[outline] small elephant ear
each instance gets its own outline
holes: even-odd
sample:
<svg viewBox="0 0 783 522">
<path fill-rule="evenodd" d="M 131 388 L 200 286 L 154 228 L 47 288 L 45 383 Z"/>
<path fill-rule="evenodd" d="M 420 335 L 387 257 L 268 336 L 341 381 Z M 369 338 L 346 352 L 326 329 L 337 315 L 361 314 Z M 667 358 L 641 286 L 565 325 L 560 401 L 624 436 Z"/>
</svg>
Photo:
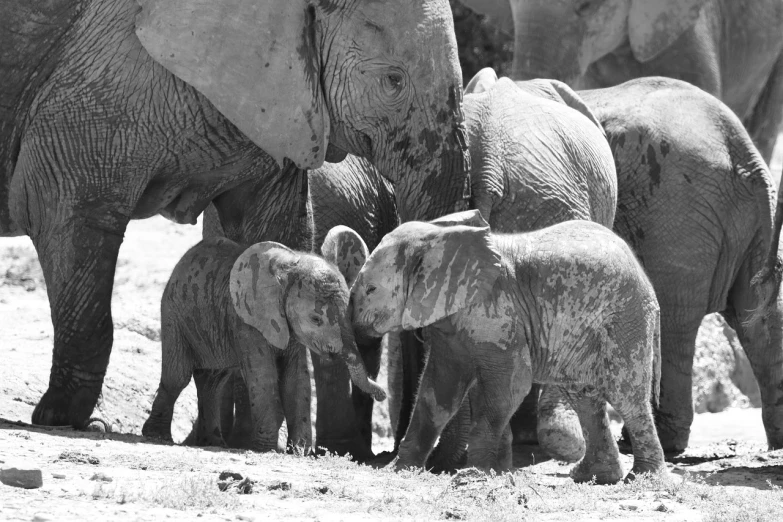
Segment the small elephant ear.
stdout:
<svg viewBox="0 0 783 522">
<path fill-rule="evenodd" d="M 300 168 L 317 168 L 324 162 L 329 135 L 329 121 L 320 83 L 320 60 L 317 45 L 315 10 L 308 7 L 307 0 L 264 1 L 245 0 L 137 0 L 142 8 L 136 19 L 136 35 L 149 54 L 171 72 L 200 91 L 224 115 L 257 145 L 282 165 L 284 158 L 289 158 Z"/>
<path fill-rule="evenodd" d="M 407 330 L 424 327 L 457 312 L 488 295 L 501 272 L 501 256 L 492 243 L 489 226 L 456 225 L 452 226 L 443 225 L 443 229 L 427 234 L 428 241 L 406 261 L 410 266 L 405 269 L 410 271 L 407 281 L 407 291 L 402 318 L 402 327 Z"/>
<path fill-rule="evenodd" d="M 335 265 L 346 280 L 348 288 L 352 287 L 369 254 L 367 246 L 359 234 L 349 227 L 339 225 L 332 228 L 327 234 L 321 249 L 322 256 L 328 261 Z"/>
<path fill-rule="evenodd" d="M 605 130 L 597 117 L 580 96 L 566 84 L 557 80 L 546 80 L 554 90 L 562 101 L 569 107 L 576 110 L 585 116 L 595 125 L 600 129 L 601 133 L 605 135 Z"/>
<path fill-rule="evenodd" d="M 276 242 L 262 242 L 247 248 L 235 261 L 230 274 L 230 293 L 234 309 L 244 322 L 260 331 L 266 341 L 276 348 L 285 350 L 289 341 L 289 330 L 284 310 L 283 293 L 283 285 L 278 278 L 278 269 L 285 263 L 296 263 L 300 257 L 297 253 Z"/>
<path fill-rule="evenodd" d="M 490 67 L 486 67 L 477 72 L 471 80 L 470 80 L 465 88 L 464 94 L 481 93 L 490 89 L 499 80 L 494 69 Z"/>
<path fill-rule="evenodd" d="M 700 14 L 700 10 L 707 0 L 632 0 L 629 13 L 628 26 L 630 45 L 635 58 L 639 61 L 644 63 L 654 58 L 671 45 L 687 30 L 695 24 Z"/>
<path fill-rule="evenodd" d="M 479 210 L 470 210 L 449 214 L 428 222 L 431 224 L 444 227 L 460 225 L 475 227 L 490 227 L 489 223 L 484 219 Z"/>
<path fill-rule="evenodd" d="M 492 25 L 500 30 L 509 36 L 514 36 L 514 25 L 510 0 L 460 0 L 460 3 L 469 8 L 476 13 L 487 16 Z"/>
</svg>

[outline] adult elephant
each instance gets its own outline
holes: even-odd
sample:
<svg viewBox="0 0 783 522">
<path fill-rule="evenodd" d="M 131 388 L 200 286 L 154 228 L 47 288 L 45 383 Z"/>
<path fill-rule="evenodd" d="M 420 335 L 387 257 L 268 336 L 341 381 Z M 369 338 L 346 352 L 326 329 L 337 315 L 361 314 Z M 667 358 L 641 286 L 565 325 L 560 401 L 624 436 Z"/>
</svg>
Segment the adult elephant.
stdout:
<svg viewBox="0 0 783 522">
<path fill-rule="evenodd" d="M 658 77 L 633 80 L 616 87 L 579 92 L 604 127 L 617 165 L 618 204 L 614 230 L 633 247 L 653 283 L 661 309 L 661 343 L 662 361 L 660 405 L 656 413 L 656 424 L 664 451 L 681 451 L 687 446 L 693 414 L 692 395 L 692 369 L 697 331 L 706 314 L 720 312 L 737 332 L 761 391 L 763 420 L 770 449 L 783 448 L 783 302 L 775 300 L 779 291 L 778 246 L 780 210 L 775 218 L 775 187 L 770 172 L 736 115 L 712 96 L 682 81 Z"/>
<path fill-rule="evenodd" d="M 219 196 L 205 211 L 203 223 L 203 237 L 223 236 L 242 244 L 251 244 L 263 241 L 279 241 L 289 238 L 308 235 L 314 238 L 314 250 L 319 251 L 328 232 L 337 225 L 349 226 L 357 232 L 371 251 L 384 235 L 394 229 L 399 221 L 393 186 L 366 160 L 349 154 L 342 163 L 325 163 L 322 167 L 309 171 L 299 171 L 300 191 L 310 196 L 306 200 L 312 203 L 311 209 L 302 204 L 298 208 L 287 201 L 278 201 L 269 195 L 269 183 L 252 180 Z M 317 396 L 316 437 L 317 446 L 342 455 L 348 453 L 361 461 L 371 456 L 373 398 L 352 385 L 347 367 L 338 360 L 312 356 Z M 232 412 L 232 400 L 236 408 L 236 418 L 223 420 L 225 434 L 229 432 L 228 445 L 238 447 L 248 447 L 251 440 L 247 391 L 241 378 L 222 394 L 223 412 Z M 372 379 L 377 377 L 380 364 L 381 340 L 357 337 L 357 345 Z M 304 357 L 301 346 L 293 345 L 288 350 L 296 350 Z M 279 180 L 285 179 L 285 175 L 277 174 Z"/>
<path fill-rule="evenodd" d="M 515 38 L 511 78 L 523 80 L 541 77 L 559 79 L 576 88 L 608 87 L 642 76 L 665 76 L 687 81 L 717 96 L 740 117 L 766 161 L 770 161 L 783 115 L 783 0 L 459 0 L 477 12 L 485 14 L 502 30 Z"/>
<path fill-rule="evenodd" d="M 134 0 L 53 0 L 45 3 L 10 0 L 0 10 L 0 235 L 30 235 L 45 273 L 54 329 L 54 352 L 49 387 L 33 413 L 34 424 L 84 426 L 97 400 L 110 356 L 113 337 L 110 301 L 117 254 L 128 222 L 160 213 L 180 223 L 193 223 L 211 199 L 245 181 L 275 170 L 281 162 L 308 169 L 349 152 L 366 158 L 394 183 L 403 218 L 428 219 L 454 210 L 463 198 L 466 160 L 461 109 L 461 77 L 451 14 L 446 0 L 370 2 L 300 0 L 259 3 L 252 0 L 208 0 L 142 1 L 142 10 Z M 300 178 L 292 175 L 268 187 L 280 201 L 303 201 Z M 293 235 L 286 241 L 290 247 L 302 249 L 301 236 Z"/>
</svg>

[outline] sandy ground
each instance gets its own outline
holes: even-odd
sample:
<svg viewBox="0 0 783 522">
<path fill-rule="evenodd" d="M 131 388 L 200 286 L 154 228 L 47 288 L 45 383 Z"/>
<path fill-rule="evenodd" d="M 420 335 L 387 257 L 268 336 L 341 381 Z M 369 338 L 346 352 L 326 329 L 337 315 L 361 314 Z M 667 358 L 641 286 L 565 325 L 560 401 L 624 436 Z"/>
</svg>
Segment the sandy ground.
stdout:
<svg viewBox="0 0 783 522">
<path fill-rule="evenodd" d="M 171 270 L 183 253 L 200 239 L 200 227 L 177 225 L 158 217 L 132 223 L 127 232 L 118 263 L 113 301 L 115 343 L 100 405 L 94 414 L 110 423 L 112 434 L 42 429 L 16 423 L 29 422 L 32 409 L 46 388 L 51 357 L 52 331 L 45 288 L 32 244 L 28 238 L 0 238 L 0 453 L 0 468 L 15 462 L 31 463 L 43 469 L 44 488 L 27 491 L 0 485 L 0 520 L 52 520 L 85 519 L 93 515 L 117 519 L 157 520 L 162 518 L 242 520 L 290 518 L 330 520 L 378 518 L 396 518 L 390 507 L 409 494 L 396 475 L 356 466 L 341 459 L 309 459 L 276 455 L 264 456 L 229 451 L 146 444 L 138 437 L 156 389 L 160 370 L 159 299 Z M 759 409 L 734 409 L 720 413 L 696 415 L 691 442 L 693 459 L 682 458 L 673 470 L 678 473 L 690 472 L 708 477 L 707 485 L 721 484 L 767 491 L 783 484 L 783 455 L 763 452 L 765 442 Z M 382 479 L 390 488 L 359 501 L 334 494 L 297 495 L 274 484 L 287 481 L 313 491 L 341 476 L 343 492 Z M 217 493 L 216 475 L 227 468 L 265 481 L 261 492 L 229 499 L 228 493 Z M 191 383 L 178 402 L 173 429 L 175 441 L 184 438 L 195 415 L 195 393 Z M 531 473 L 557 484 L 568 482 L 566 466 L 539 461 Z M 686 508 L 643 516 L 643 508 L 633 517 L 699 520 L 703 510 Z M 379 416 L 375 450 L 388 449 L 389 439 L 383 437 L 388 417 L 384 410 Z M 410 512 L 412 518 L 465 518 L 448 511 L 441 511 Z M 780 142 L 772 170 L 779 179 L 783 155 Z M 558 511 L 542 511 L 542 519 L 559 519 Z M 424 481 L 421 488 L 441 487 Z M 103 472 L 111 482 L 93 476 Z M 179 494 L 166 493 L 172 484 Z M 620 518 L 631 517 L 631 512 L 622 512 Z M 386 508 L 373 509 L 376 502 Z"/>
</svg>

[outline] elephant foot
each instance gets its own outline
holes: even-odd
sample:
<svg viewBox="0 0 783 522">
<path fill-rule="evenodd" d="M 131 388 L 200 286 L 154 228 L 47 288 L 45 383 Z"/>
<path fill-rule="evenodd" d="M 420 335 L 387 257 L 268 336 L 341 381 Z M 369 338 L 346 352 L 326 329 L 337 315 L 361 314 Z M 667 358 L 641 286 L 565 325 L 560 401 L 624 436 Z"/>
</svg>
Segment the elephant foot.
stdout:
<svg viewBox="0 0 783 522">
<path fill-rule="evenodd" d="M 397 457 L 397 452 L 393 451 L 385 451 L 378 454 L 372 458 L 363 463 L 367 465 L 377 469 L 386 467 L 394 461 Z"/>
<path fill-rule="evenodd" d="M 553 419 L 545 418 L 539 418 L 538 435 L 539 444 L 553 459 L 570 463 L 576 462 L 583 458 L 585 453 L 585 444 L 578 418 L 572 411 L 571 414 L 557 417 Z"/>
<path fill-rule="evenodd" d="M 655 423 L 662 449 L 667 456 L 672 456 L 682 453 L 688 446 L 690 431 L 690 424 L 683 426 L 670 421 L 659 415 L 655 419 Z"/>
<path fill-rule="evenodd" d="M 84 429 L 87 425 L 100 395 L 103 382 L 104 373 L 98 374 L 53 366 L 50 381 L 49 387 L 40 400 L 32 415 L 32 423 L 47 426 L 71 426 L 77 429 Z"/>
<path fill-rule="evenodd" d="M 350 455 L 352 460 L 362 463 L 374 458 L 375 456 L 371 449 L 361 437 L 361 435 L 350 439 L 331 439 L 327 440 L 319 439 L 316 442 L 316 454 L 320 456 L 333 453 L 341 456 Z"/>
<path fill-rule="evenodd" d="M 142 428 L 142 436 L 146 438 L 168 442 L 173 442 L 173 440 L 170 431 L 170 426 L 168 429 L 160 423 L 158 423 L 151 419 L 148 419 L 144 424 Z M 188 438 L 182 445 L 194 445 L 192 443 L 188 444 Z M 187 437 L 191 438 L 192 433 Z"/>
<path fill-rule="evenodd" d="M 578 483 L 584 483 L 592 481 L 594 478 L 596 484 L 614 484 L 620 482 L 623 478 L 623 471 L 619 461 L 595 461 L 589 462 L 583 459 L 574 467 L 570 473 L 571 478 Z"/>
</svg>

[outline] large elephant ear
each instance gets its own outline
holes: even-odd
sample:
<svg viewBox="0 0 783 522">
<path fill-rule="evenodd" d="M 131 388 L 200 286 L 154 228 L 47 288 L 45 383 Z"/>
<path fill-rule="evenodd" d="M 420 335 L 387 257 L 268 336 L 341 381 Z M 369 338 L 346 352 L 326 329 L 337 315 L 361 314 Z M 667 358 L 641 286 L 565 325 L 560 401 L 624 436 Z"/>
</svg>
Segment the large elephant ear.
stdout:
<svg viewBox="0 0 783 522">
<path fill-rule="evenodd" d="M 476 13 L 487 16 L 491 24 L 509 36 L 514 36 L 514 26 L 510 0 L 460 0 L 460 3 L 469 8 Z"/>
<path fill-rule="evenodd" d="M 695 24 L 700 14 L 700 10 L 707 0 L 632 0 L 628 20 L 628 26 L 630 45 L 635 58 L 641 62 L 646 62 L 654 58 L 668 47 L 687 30 Z"/>
<path fill-rule="evenodd" d="M 484 219 L 479 210 L 469 210 L 460 212 L 449 214 L 433 220 L 429 222 L 431 224 L 444 227 L 460 225 L 483 228 L 484 227 L 490 227 L 489 223 Z"/>
<path fill-rule="evenodd" d="M 268 343 L 278 349 L 285 349 L 289 341 L 289 329 L 284 309 L 283 294 L 283 284 L 278 277 L 278 270 L 284 264 L 296 263 L 300 255 L 277 242 L 262 242 L 247 248 L 235 261 L 230 274 L 230 295 L 235 310 L 244 322 L 260 331 Z"/>
<path fill-rule="evenodd" d="M 284 158 L 289 158 L 300 168 L 317 168 L 324 162 L 329 136 L 329 121 L 320 83 L 320 60 L 316 42 L 314 9 L 308 7 L 306 0 L 265 1 L 249 0 L 137 0 L 142 8 L 136 20 L 136 34 L 148 53 L 171 72 L 200 91 L 233 123 L 257 145 L 282 165 Z"/>
<path fill-rule="evenodd" d="M 352 287 L 369 254 L 367 246 L 359 234 L 349 227 L 339 225 L 332 228 L 327 234 L 321 249 L 322 256 L 336 266 L 345 279 L 348 287 Z"/>
<path fill-rule="evenodd" d="M 424 327 L 457 312 L 488 295 L 501 272 L 501 257 L 492 242 L 489 226 L 460 225 L 443 225 L 442 229 L 427 234 L 429 240 L 407 260 L 408 266 L 407 290 L 402 318 L 402 327 L 407 330 Z"/>
</svg>

